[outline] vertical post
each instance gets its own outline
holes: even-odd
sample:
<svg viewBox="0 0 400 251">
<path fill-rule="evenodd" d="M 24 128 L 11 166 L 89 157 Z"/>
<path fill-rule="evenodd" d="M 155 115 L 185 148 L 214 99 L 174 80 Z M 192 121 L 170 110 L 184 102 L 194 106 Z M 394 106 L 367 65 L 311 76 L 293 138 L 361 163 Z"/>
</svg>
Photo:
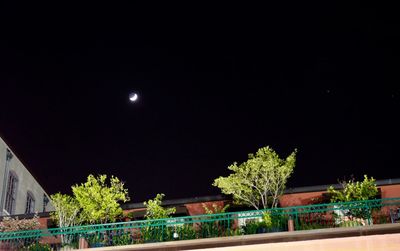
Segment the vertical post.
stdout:
<svg viewBox="0 0 400 251">
<path fill-rule="evenodd" d="M 366 204 L 366 213 L 367 213 L 366 215 L 368 219 L 367 218 L 367 223 L 368 225 L 372 225 L 373 224 L 372 219 L 372 214 L 371 210 L 372 211 L 370 206 L 368 201 Z"/>
<path fill-rule="evenodd" d="M 89 248 L 89 245 L 87 241 L 84 237 L 85 236 L 80 236 L 79 239 L 79 249 L 84 249 Z"/>
<path fill-rule="evenodd" d="M 227 228 L 229 232 L 230 230 L 230 214 L 227 214 Z"/>
<path fill-rule="evenodd" d="M 0 205 L 0 216 L 3 216 L 4 212 L 4 205 L 5 195 L 7 187 L 7 183 L 9 164 L 10 161 L 13 157 L 13 155 L 9 149 L 7 149 L 6 152 L 6 158 L 4 174 L 3 179 L 3 184 L 1 196 Z"/>
<path fill-rule="evenodd" d="M 289 232 L 294 231 L 295 231 L 295 228 L 294 217 L 297 221 L 298 216 L 296 215 L 298 214 L 297 207 L 296 209 L 292 209 L 289 214 L 288 225 L 288 230 Z"/>
<path fill-rule="evenodd" d="M 294 227 L 293 216 L 291 215 L 289 215 L 288 226 L 288 231 L 290 232 L 295 231 Z"/>
<path fill-rule="evenodd" d="M 166 225 L 166 220 L 164 220 L 160 223 L 162 224 L 161 233 L 161 241 L 164 241 L 164 222 Z"/>
</svg>

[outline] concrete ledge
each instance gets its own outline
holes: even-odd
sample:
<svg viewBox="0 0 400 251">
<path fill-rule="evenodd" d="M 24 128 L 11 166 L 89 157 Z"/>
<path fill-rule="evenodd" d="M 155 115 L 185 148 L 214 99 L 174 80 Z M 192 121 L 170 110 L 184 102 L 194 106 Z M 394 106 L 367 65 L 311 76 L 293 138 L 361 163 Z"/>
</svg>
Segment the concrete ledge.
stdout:
<svg viewBox="0 0 400 251">
<path fill-rule="evenodd" d="M 349 237 L 387 234 L 400 233 L 400 223 L 394 224 L 385 224 L 347 228 L 336 228 L 322 229 L 272 233 L 238 236 L 228 237 L 208 238 L 204 239 L 188 240 L 165 242 L 145 244 L 140 244 L 125 246 L 121 246 L 101 248 L 96 248 L 96 250 L 118 250 L 122 251 L 135 250 L 166 250 L 170 251 L 175 250 L 181 250 L 198 249 L 222 247 L 259 244 L 283 242 L 287 242 L 322 239 L 332 238 Z"/>
</svg>

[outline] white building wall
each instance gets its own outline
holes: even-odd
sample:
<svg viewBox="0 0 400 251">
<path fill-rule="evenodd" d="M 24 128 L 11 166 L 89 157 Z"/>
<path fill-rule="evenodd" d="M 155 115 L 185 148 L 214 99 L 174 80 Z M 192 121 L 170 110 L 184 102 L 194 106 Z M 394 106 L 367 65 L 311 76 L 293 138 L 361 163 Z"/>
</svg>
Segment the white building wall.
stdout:
<svg viewBox="0 0 400 251">
<path fill-rule="evenodd" d="M 50 199 L 47 194 L 40 185 L 13 152 L 13 156 L 8 165 L 8 172 L 12 171 L 16 174 L 18 179 L 18 183 L 16 197 L 15 210 L 13 214 L 25 214 L 28 190 L 34 197 L 35 201 L 35 212 L 43 212 L 43 200 L 45 195 Z M 0 137 L 0 197 L 3 193 L 4 174 L 6 167 L 6 159 L 7 149 L 9 149 L 12 153 L 12 151 Z M 54 209 L 50 202 L 46 205 L 45 211 L 51 211 Z M 4 190 L 3 207 L 5 207 L 5 192 Z M 6 181 L 8 181 L 8 173 L 7 177 Z"/>
</svg>

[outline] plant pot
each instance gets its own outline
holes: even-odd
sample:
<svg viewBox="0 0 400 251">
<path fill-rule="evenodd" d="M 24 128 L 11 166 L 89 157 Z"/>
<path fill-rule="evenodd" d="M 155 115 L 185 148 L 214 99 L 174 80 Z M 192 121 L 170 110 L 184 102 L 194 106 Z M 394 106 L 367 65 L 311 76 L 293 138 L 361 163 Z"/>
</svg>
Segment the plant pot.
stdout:
<svg viewBox="0 0 400 251">
<path fill-rule="evenodd" d="M 269 228 L 268 231 L 269 232 L 281 232 L 284 230 L 282 228 L 276 227 L 271 227 L 273 228 Z"/>
<path fill-rule="evenodd" d="M 96 243 L 94 243 L 89 246 L 92 248 L 99 247 L 103 247 L 106 245 L 104 243 L 98 242 Z"/>
<path fill-rule="evenodd" d="M 261 227 L 263 228 L 258 228 L 256 232 L 258 234 L 263 233 L 267 233 L 267 231 L 268 233 L 267 228 Z"/>
</svg>

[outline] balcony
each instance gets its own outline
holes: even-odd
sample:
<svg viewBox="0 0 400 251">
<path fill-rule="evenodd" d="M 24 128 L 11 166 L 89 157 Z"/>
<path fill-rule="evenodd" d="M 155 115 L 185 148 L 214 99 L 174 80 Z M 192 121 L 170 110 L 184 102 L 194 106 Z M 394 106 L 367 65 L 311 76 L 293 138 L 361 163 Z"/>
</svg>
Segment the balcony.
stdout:
<svg viewBox="0 0 400 251">
<path fill-rule="evenodd" d="M 0 250 L 70 250 L 82 248 L 88 248 L 117 246 L 189 240 L 247 235 L 253 239 L 257 239 L 258 234 L 268 235 L 268 233 L 293 232 L 299 233 L 303 230 L 311 230 L 316 233 L 321 229 L 333 229 L 356 227 L 361 229 L 380 224 L 395 223 L 399 221 L 400 198 L 387 198 L 374 200 L 339 203 L 318 204 L 303 206 L 247 211 L 179 217 L 155 220 L 133 221 L 94 225 L 88 225 L 65 228 L 40 229 L 36 230 L 15 232 L 0 232 Z M 276 238 L 277 234 L 270 234 Z"/>
</svg>

